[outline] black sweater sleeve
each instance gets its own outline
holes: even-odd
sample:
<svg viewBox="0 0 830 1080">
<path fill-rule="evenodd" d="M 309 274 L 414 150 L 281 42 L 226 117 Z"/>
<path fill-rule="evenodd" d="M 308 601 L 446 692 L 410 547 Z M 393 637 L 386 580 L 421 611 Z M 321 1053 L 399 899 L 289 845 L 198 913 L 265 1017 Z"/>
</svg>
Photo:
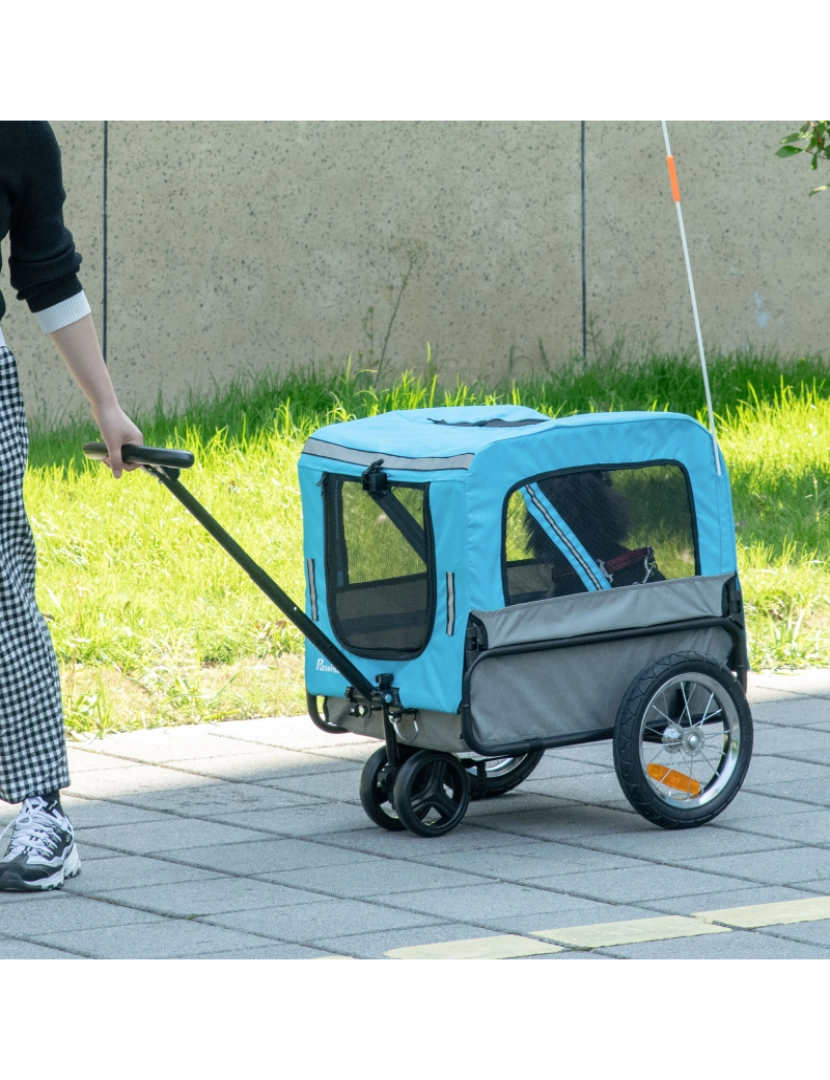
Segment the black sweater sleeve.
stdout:
<svg viewBox="0 0 830 1080">
<path fill-rule="evenodd" d="M 72 235 L 64 225 L 62 208 L 65 197 L 62 181 L 60 152 L 57 141 L 49 124 L 45 122 L 27 122 L 17 125 L 20 134 L 16 194 L 12 202 L 9 224 L 10 256 L 8 260 L 11 284 L 17 291 L 18 299 L 25 300 L 32 312 L 40 312 L 81 292 L 83 288 L 76 274 L 82 258 L 75 250 Z"/>
</svg>

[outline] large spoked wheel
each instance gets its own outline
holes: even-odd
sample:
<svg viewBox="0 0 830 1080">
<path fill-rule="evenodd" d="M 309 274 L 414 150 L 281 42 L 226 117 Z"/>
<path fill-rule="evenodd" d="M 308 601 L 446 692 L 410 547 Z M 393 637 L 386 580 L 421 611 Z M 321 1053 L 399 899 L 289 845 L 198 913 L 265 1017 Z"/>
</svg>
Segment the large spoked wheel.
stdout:
<svg viewBox="0 0 830 1080">
<path fill-rule="evenodd" d="M 472 801 L 498 797 L 513 789 L 527 779 L 538 765 L 544 755 L 544 750 L 539 750 L 518 756 L 473 760 L 465 759 L 464 764 L 470 776 Z"/>
<path fill-rule="evenodd" d="M 391 797 L 395 774 L 387 765 L 386 746 L 381 746 L 366 762 L 361 774 L 359 790 L 360 800 L 366 814 L 375 824 L 390 831 L 402 831 L 405 827 L 396 813 Z"/>
<path fill-rule="evenodd" d="M 726 668 L 698 653 L 674 653 L 641 672 L 627 692 L 618 712 L 613 742 L 615 768 L 622 790 L 633 807 L 649 821 L 668 829 L 699 826 L 712 820 L 728 806 L 742 785 L 750 761 L 753 737 L 751 713 L 740 685 Z"/>
<path fill-rule="evenodd" d="M 392 801 L 400 820 L 407 829 L 420 836 L 433 837 L 444 835 L 456 827 L 463 818 L 470 800 L 470 777 L 461 762 L 452 755 L 436 751 L 424 750 L 411 755 L 398 769 L 392 794 Z"/>
</svg>

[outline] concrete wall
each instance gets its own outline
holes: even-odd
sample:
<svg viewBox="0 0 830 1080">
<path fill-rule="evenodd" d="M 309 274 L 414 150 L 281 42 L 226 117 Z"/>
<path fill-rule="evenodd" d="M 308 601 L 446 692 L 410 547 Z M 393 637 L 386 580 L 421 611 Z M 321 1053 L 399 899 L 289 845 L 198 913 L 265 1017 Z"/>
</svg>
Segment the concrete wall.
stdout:
<svg viewBox="0 0 830 1080">
<path fill-rule="evenodd" d="M 84 258 L 82 277 L 102 335 L 106 323 L 108 361 L 125 404 L 151 404 L 161 388 L 166 400 L 245 370 L 316 363 L 342 365 L 350 352 L 367 364 L 371 324 L 377 362 L 409 260 L 416 260 L 390 334 L 387 353 L 394 367 L 424 365 L 427 341 L 444 378 L 502 377 L 555 364 L 582 348 L 582 237 L 580 123 L 109 123 L 105 156 L 103 123 L 57 123 L 67 194 L 66 218 Z M 778 139 L 798 124 L 790 123 L 678 123 L 670 125 L 704 332 L 713 347 L 732 351 L 748 344 L 793 351 L 830 352 L 827 312 L 830 195 L 807 198 L 815 181 L 802 158 L 789 163 L 773 157 Z M 660 124 L 588 122 L 585 147 L 585 249 L 587 313 L 593 334 L 606 344 L 622 334 L 631 348 L 685 349 L 693 343 L 693 327 L 676 219 L 667 181 Z M 18 355 L 30 411 L 74 409 L 81 400 L 23 305 L 14 302 L 6 279 L 1 283 L 10 306 L 3 331 Z M 107 230 L 106 274 L 103 261 L 105 175 Z"/>
</svg>

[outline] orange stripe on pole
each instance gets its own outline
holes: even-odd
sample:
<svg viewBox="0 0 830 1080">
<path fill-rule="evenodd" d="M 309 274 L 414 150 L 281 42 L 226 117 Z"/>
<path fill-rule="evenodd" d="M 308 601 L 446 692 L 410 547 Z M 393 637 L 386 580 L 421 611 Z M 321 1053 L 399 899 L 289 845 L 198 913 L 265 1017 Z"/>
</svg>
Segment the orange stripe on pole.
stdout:
<svg viewBox="0 0 830 1080">
<path fill-rule="evenodd" d="M 672 194 L 675 202 L 679 203 L 681 200 L 678 180 L 673 156 L 668 156 L 667 161 L 668 169 L 672 191 Z"/>
</svg>

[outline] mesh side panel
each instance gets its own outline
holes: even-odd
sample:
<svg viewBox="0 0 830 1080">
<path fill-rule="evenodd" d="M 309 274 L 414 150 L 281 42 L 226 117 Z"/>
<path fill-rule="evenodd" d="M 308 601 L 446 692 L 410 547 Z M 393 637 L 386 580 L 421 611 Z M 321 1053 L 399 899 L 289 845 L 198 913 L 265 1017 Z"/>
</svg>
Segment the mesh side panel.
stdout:
<svg viewBox="0 0 830 1080">
<path fill-rule="evenodd" d="M 330 478 L 327 488 L 326 522 L 328 597 L 331 620 L 337 639 L 352 651 L 373 656 L 417 655 L 427 644 L 434 616 L 435 594 L 431 534 L 426 488 L 393 485 L 391 493 L 408 514 L 409 539 L 384 508 L 384 499 L 375 500 L 363 490 L 361 483 L 341 478 Z M 412 544 L 419 541 L 420 553 Z M 426 552 L 426 562 L 420 552 Z"/>
<path fill-rule="evenodd" d="M 613 566 L 611 586 L 620 587 L 637 583 L 694 576 L 697 571 L 693 515 L 686 475 L 678 465 L 664 464 L 609 471 L 594 470 L 551 475 L 535 481 L 596 562 Z M 587 591 L 572 565 L 528 511 L 519 489 L 512 493 L 507 502 L 504 552 L 506 603 L 513 604 Z M 649 573 L 644 555 L 637 559 L 633 553 L 650 547 L 657 564 Z"/>
</svg>

